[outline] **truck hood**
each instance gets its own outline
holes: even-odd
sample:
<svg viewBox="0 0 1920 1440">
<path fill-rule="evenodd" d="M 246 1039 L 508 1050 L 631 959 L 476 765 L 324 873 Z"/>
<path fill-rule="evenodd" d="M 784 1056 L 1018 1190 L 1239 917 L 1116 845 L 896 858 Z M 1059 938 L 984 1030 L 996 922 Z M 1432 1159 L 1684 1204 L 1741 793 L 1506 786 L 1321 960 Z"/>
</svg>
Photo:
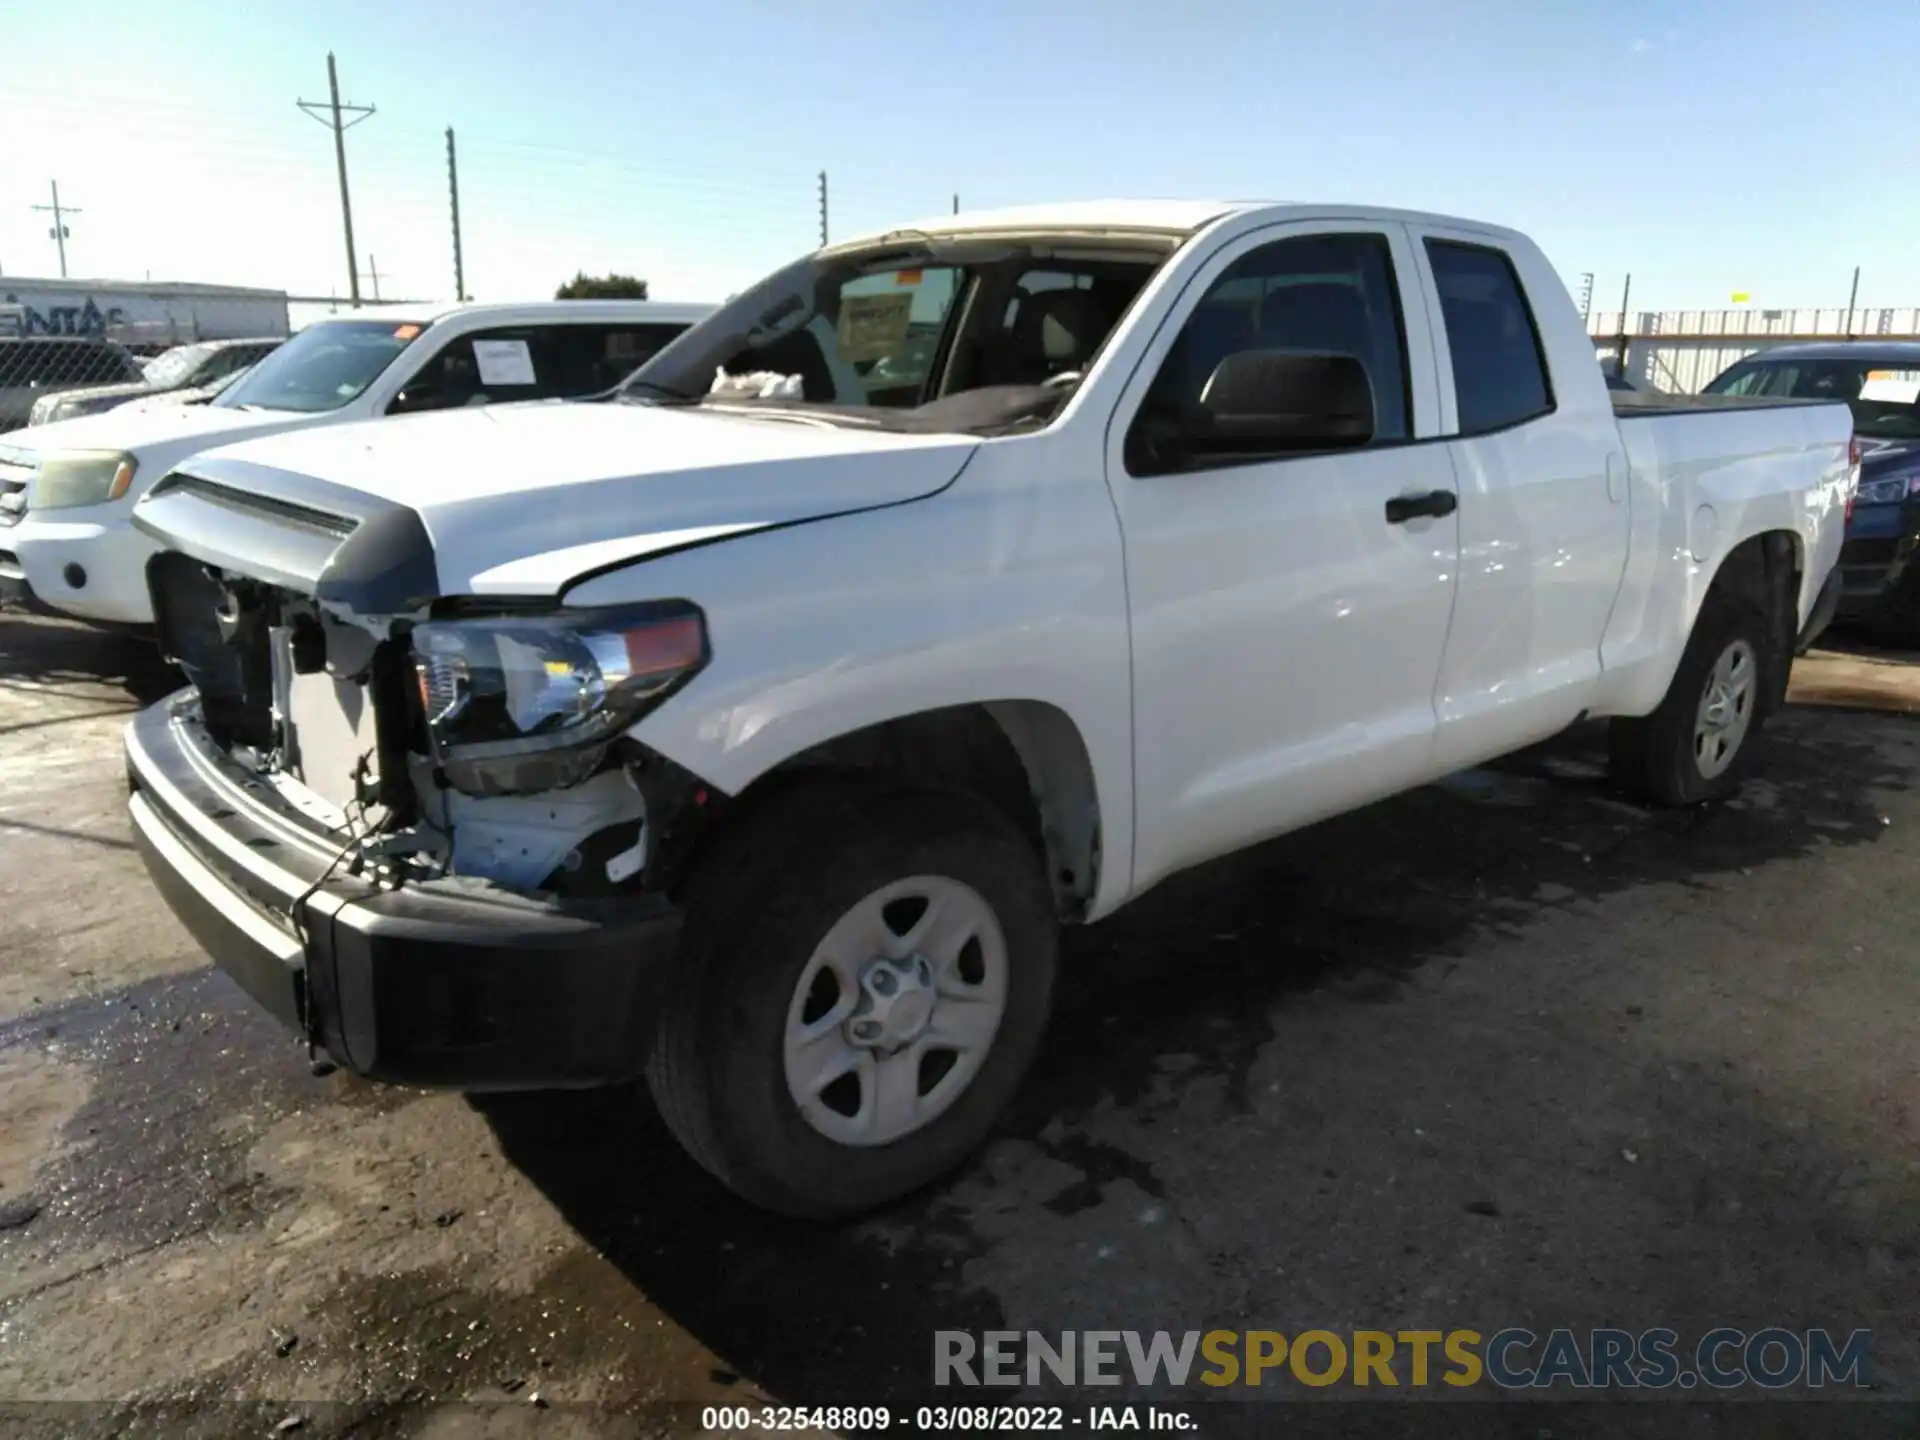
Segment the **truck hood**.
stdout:
<svg viewBox="0 0 1920 1440">
<path fill-rule="evenodd" d="M 199 454 L 140 501 L 133 523 L 162 542 L 216 565 L 311 593 L 361 616 L 405 613 L 438 596 L 555 596 L 584 575 L 668 551 L 748 532 L 915 500 L 951 484 L 979 444 L 973 437 L 887 433 L 800 419 L 648 404 L 538 402 L 347 425 L 225 446 Z"/>
</svg>

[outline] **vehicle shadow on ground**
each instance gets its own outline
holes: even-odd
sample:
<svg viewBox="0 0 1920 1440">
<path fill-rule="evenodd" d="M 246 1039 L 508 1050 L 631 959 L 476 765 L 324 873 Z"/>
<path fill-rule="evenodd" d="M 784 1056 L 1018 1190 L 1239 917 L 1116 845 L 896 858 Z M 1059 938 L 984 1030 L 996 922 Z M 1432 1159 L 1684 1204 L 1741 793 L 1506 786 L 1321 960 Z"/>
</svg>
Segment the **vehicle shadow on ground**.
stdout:
<svg viewBox="0 0 1920 1440">
<path fill-rule="evenodd" d="M 53 693 L 92 700 L 109 698 L 102 690 L 121 692 L 138 705 L 150 704 L 186 683 L 176 668 L 166 662 L 152 640 L 136 634 L 97 629 L 82 624 L 13 611 L 0 611 L 0 685 L 22 684 Z"/>
<path fill-rule="evenodd" d="M 1789 709 L 1768 733 L 1757 777 L 1728 806 L 1657 813 L 1618 799 L 1604 779 L 1604 736 L 1592 729 L 1178 877 L 1108 922 L 1065 936 L 1065 978 L 1048 1042 L 1002 1138 L 954 1182 L 861 1224 L 828 1228 L 772 1220 L 736 1201 L 683 1156 L 644 1100 L 630 1091 L 476 1099 L 508 1156 L 629 1281 L 727 1361 L 783 1399 L 913 1403 L 966 1396 L 930 1390 L 934 1331 L 998 1328 L 1018 1291 L 1022 1324 L 1040 1310 L 1064 1326 L 1174 1329 L 1274 1322 L 1296 1292 L 1317 1297 L 1293 1322 L 1367 1324 L 1403 1313 L 1406 1293 L 1381 1295 L 1362 1313 L 1340 1276 L 1392 1274 L 1391 1246 L 1405 1249 L 1408 1288 L 1444 1254 L 1481 1245 L 1522 1197 L 1488 1201 L 1516 1126 L 1564 1126 L 1610 1087 L 1621 1105 L 1684 1115 L 1710 1189 L 1765 1213 L 1771 1205 L 1861 1246 L 1869 1242 L 1777 1179 L 1781 1163 L 1824 1175 L 1832 1166 L 1811 1137 L 1772 1134 L 1703 1070 L 1651 1078 L 1605 1046 L 1533 1047 L 1560 977 L 1531 974 L 1506 999 L 1496 978 L 1465 1029 L 1441 992 L 1454 968 L 1474 966 L 1488 941 L 1612 893 L 1658 883 L 1705 896 L 1748 870 L 1829 847 L 1876 845 L 1886 832 L 1878 795 L 1908 788 L 1910 753 L 1882 732 L 1905 722 Z M 1731 1292 L 1719 1268 L 1783 1243 L 1773 1228 L 1707 1233 L 1719 1220 L 1697 1195 L 1676 1199 L 1682 1233 L 1656 1261 L 1599 1219 L 1548 1300 L 1600 1291 L 1610 1266 L 1668 1294 L 1669 1323 L 1718 1290 L 1730 1308 L 1793 1298 Z M 1445 1161 L 1417 1139 L 1396 1166 L 1438 1165 L 1429 1197 L 1360 1182 L 1379 1161 L 1341 1135 L 1300 1140 L 1359 1107 L 1442 1116 L 1464 1130 Z M 1623 1202 L 1600 1187 L 1585 1159 L 1572 1159 L 1528 1199 L 1536 1211 L 1567 1204 L 1574 1229 Z M 1457 1276 L 1450 1314 L 1489 1319 L 1514 1296 Z M 1358 1261 L 1326 1232 L 1374 1217 Z M 1283 1121 L 1273 1120 L 1271 1092 L 1297 1085 Z M 1756 1258 L 1755 1283 L 1792 1286 Z M 1533 1235 L 1547 1278 L 1555 1239 Z M 1288 1278 L 1265 1274 L 1284 1252 Z M 1148 1251 L 1143 1228 L 1166 1223 Z"/>
</svg>

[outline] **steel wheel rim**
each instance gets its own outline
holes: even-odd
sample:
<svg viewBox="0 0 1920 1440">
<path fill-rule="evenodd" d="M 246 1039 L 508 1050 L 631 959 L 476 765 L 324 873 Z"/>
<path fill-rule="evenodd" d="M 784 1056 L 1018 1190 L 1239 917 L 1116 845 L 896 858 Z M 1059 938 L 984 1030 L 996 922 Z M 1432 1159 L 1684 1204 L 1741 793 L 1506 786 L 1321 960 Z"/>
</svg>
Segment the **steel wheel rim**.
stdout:
<svg viewBox="0 0 1920 1440">
<path fill-rule="evenodd" d="M 1757 659 L 1753 647 L 1744 639 L 1735 639 L 1721 652 L 1705 683 L 1697 709 L 1693 740 L 1694 761 L 1703 778 L 1713 779 L 1725 772 L 1734 760 L 1750 728 L 1757 691 Z"/>
<path fill-rule="evenodd" d="M 809 1127 L 836 1143 L 861 1148 L 891 1144 L 930 1125 L 963 1095 L 983 1066 L 1004 1015 L 1010 968 L 1005 937 L 989 902 L 975 890 L 952 877 L 927 875 L 905 878 L 874 890 L 847 910 L 814 948 L 790 998 L 783 1043 L 783 1072 L 790 1097 Z"/>
</svg>

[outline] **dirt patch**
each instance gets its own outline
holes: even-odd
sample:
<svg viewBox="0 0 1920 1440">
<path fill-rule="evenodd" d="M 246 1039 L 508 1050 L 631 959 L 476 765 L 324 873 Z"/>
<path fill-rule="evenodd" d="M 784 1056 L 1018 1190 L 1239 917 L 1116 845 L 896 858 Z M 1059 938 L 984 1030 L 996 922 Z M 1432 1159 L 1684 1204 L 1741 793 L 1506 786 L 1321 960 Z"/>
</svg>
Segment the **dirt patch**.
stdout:
<svg viewBox="0 0 1920 1440">
<path fill-rule="evenodd" d="M 0 1110 L 0 1216 L 13 1215 L 10 1230 L 33 1222 L 20 1218 L 27 1209 L 45 1208 L 37 1182 L 65 1142 L 68 1124 L 86 1100 L 88 1084 L 84 1070 L 41 1054 L 19 1051 L 0 1054 L 0 1094 L 5 1096 L 4 1110 Z"/>
</svg>

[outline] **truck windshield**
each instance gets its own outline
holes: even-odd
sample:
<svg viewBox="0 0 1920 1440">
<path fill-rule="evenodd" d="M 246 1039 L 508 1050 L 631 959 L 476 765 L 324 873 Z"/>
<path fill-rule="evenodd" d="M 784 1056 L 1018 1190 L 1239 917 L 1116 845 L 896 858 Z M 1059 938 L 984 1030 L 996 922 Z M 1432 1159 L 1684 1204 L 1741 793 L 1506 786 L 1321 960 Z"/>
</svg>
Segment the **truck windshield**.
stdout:
<svg viewBox="0 0 1920 1440">
<path fill-rule="evenodd" d="M 202 367 L 213 352 L 211 347 L 203 345 L 188 345 L 170 349 L 146 363 L 142 369 L 145 382 L 157 388 L 175 388 L 186 384 L 196 371 Z"/>
<path fill-rule="evenodd" d="M 361 394 L 425 328 L 422 323 L 385 320 L 330 320 L 315 323 L 289 339 L 252 367 L 241 381 L 224 389 L 213 403 L 224 408 L 254 408 L 309 413 L 337 410 Z"/>
<path fill-rule="evenodd" d="M 810 415 L 887 428 L 990 428 L 1004 420 L 1030 421 L 1064 400 L 1172 245 L 1156 238 L 1073 245 L 1055 237 L 1025 242 L 995 239 L 912 242 L 807 257 L 762 281 L 666 347 L 630 377 L 619 394 L 636 400 L 803 409 Z"/>
<path fill-rule="evenodd" d="M 1803 399 L 1844 400 L 1852 411 L 1858 435 L 1883 439 L 1920 439 L 1920 359 L 1864 356 L 1856 358 L 1755 358 L 1737 363 L 1705 386 L 1705 393 Z"/>
</svg>

